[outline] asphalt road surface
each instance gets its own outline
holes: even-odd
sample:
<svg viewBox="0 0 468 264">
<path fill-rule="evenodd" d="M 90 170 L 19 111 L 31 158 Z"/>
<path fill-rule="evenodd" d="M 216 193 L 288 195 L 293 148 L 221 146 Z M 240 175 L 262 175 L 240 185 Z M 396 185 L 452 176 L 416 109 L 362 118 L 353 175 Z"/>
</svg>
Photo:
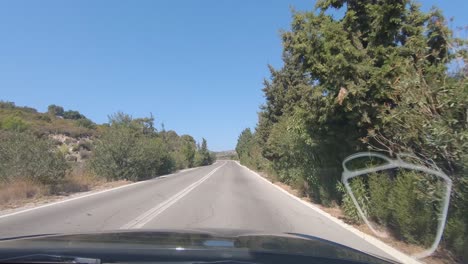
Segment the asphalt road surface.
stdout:
<svg viewBox="0 0 468 264">
<path fill-rule="evenodd" d="M 0 238 L 25 235 L 54 233 L 83 232 L 136 228 L 153 229 L 218 228 L 226 228 L 264 231 L 273 233 L 292 232 L 316 236 L 384 257 L 392 258 L 375 246 L 286 194 L 247 169 L 232 161 L 219 161 L 212 165 L 181 172 L 151 180 L 138 183 L 37 208 L 0 214 Z"/>
</svg>

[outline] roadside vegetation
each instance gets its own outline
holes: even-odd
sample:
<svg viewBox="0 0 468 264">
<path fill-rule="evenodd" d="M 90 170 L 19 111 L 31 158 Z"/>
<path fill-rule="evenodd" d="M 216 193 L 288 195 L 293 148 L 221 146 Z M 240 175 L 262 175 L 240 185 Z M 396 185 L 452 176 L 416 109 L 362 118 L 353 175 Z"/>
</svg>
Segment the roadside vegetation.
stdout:
<svg viewBox="0 0 468 264">
<path fill-rule="evenodd" d="M 202 138 L 202 144 L 198 148 L 195 141 L 190 135 L 185 135 L 180 137 L 173 131 L 165 131 L 157 132 L 154 127 L 154 119 L 151 117 L 134 119 L 130 116 L 123 113 L 117 113 L 109 117 L 109 126 L 96 143 L 94 155 L 91 159 L 90 164 L 93 171 L 109 180 L 121 180 L 121 179 L 134 181 L 147 179 L 172 172 L 179 169 L 208 165 L 214 163 L 214 157 L 209 153 L 206 140 Z"/>
<path fill-rule="evenodd" d="M 39 113 L 34 108 L 16 106 L 13 102 L 0 101 L 0 208 L 7 208 L 32 199 L 52 195 L 65 195 L 76 192 L 89 190 L 96 186 L 112 181 L 138 181 L 152 178 L 181 169 L 212 164 L 216 157 L 209 151 L 205 138 L 199 145 L 191 135 L 179 135 L 175 131 L 157 130 L 154 126 L 154 120 L 152 116 L 144 118 L 134 118 L 127 114 L 117 113 L 109 116 L 109 123 L 100 125 L 96 124 L 77 111 L 69 110 L 65 111 L 62 106 L 50 105 L 46 113 Z"/>
<path fill-rule="evenodd" d="M 448 175 L 454 183 L 448 220 L 442 243 L 461 262 L 468 262 L 468 139 L 468 120 L 467 41 L 456 37 L 439 9 L 434 8 L 428 13 L 422 12 L 418 4 L 410 1 L 367 1 L 323 0 L 317 2 L 315 12 L 293 12 L 291 28 L 282 33 L 283 49 L 283 66 L 278 70 L 270 66 L 271 76 L 264 84 L 265 104 L 261 106 L 255 130 L 246 129 L 240 134 L 236 149 L 240 162 L 254 169 L 263 171 L 282 182 L 291 185 L 315 202 L 327 206 L 340 206 L 352 221 L 360 221 L 355 209 L 340 182 L 343 158 L 360 151 L 376 151 L 394 157 L 396 153 L 410 153 L 425 161 L 432 161 Z M 373 209 L 367 211 L 369 217 L 392 232 L 393 236 L 403 241 L 425 245 L 430 241 L 425 234 L 434 226 L 425 220 L 416 221 L 415 217 L 427 214 L 427 208 L 433 204 L 423 204 L 421 196 L 415 196 L 428 181 L 408 172 L 402 172 L 390 180 L 378 177 L 378 182 L 353 183 Z M 343 17 L 331 16 L 329 10 L 343 10 Z M 413 201 L 418 201 L 419 211 L 409 211 Z M 437 213 L 427 218 L 438 218 Z"/>
</svg>

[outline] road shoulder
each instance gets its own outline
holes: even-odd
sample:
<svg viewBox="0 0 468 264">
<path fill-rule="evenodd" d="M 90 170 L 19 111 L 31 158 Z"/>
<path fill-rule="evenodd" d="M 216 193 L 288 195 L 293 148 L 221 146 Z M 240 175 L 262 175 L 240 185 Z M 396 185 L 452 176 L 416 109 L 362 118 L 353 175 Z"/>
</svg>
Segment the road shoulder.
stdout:
<svg viewBox="0 0 468 264">
<path fill-rule="evenodd" d="M 170 174 L 164 175 L 151 179 L 143 181 L 134 182 L 128 181 L 112 181 L 101 184 L 94 186 L 91 190 L 82 192 L 77 192 L 66 195 L 50 195 L 22 201 L 16 206 L 8 208 L 0 208 L 0 218 L 9 216 L 38 209 L 72 201 L 87 197 L 125 188 L 135 185 L 144 183 L 148 181 L 152 181 L 166 178 L 174 176 L 178 174 L 195 170 L 202 167 L 195 167 L 193 168 L 185 169 L 174 172 Z"/>
</svg>

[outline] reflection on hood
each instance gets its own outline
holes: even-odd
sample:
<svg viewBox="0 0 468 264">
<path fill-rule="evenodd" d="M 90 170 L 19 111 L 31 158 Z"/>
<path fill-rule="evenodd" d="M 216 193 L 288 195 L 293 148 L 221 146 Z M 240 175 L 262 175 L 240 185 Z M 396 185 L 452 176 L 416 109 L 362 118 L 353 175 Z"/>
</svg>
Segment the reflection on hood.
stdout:
<svg viewBox="0 0 468 264">
<path fill-rule="evenodd" d="M 80 234 L 51 235 L 5 240 L 0 242 L 0 248 L 27 247 L 33 248 L 47 246 L 58 248 L 70 248 L 103 247 L 115 249 L 124 248 L 153 249 L 182 249 L 186 250 L 195 249 L 211 249 L 245 251 L 250 253 L 261 252 L 280 254 L 300 255 L 318 257 L 359 261 L 371 263 L 388 263 L 374 257 L 348 247 L 322 239 L 298 234 L 274 234 L 242 230 L 212 229 L 192 229 L 188 230 L 168 230 L 158 231 L 150 230 L 107 232 L 103 232 Z"/>
</svg>

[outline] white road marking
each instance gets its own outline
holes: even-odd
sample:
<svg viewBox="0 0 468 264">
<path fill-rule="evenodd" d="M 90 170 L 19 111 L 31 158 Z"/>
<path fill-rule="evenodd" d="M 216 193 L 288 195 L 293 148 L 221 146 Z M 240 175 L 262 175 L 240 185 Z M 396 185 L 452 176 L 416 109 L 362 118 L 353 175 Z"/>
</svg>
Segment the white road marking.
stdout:
<svg viewBox="0 0 468 264">
<path fill-rule="evenodd" d="M 184 189 L 174 195 L 165 201 L 157 205 L 121 227 L 119 229 L 136 229 L 141 228 L 178 201 L 189 193 L 198 186 L 208 179 L 212 175 L 220 168 L 224 166 L 227 162 L 218 167 L 214 169 L 202 178 L 199 180 L 193 183 Z"/>
<path fill-rule="evenodd" d="M 263 177 L 256 172 L 245 166 L 240 164 L 238 161 L 235 161 L 236 164 L 242 167 L 250 172 L 255 175 L 259 177 L 264 181 L 292 198 L 297 201 L 308 207 L 333 222 L 356 235 L 365 241 L 369 242 L 372 245 L 390 255 L 403 263 L 420 264 L 422 263 L 408 255 L 388 245 L 374 237 L 370 235 L 366 234 L 359 230 L 347 224 L 325 212 L 320 209 L 312 204 L 305 201 L 291 194 L 277 185 L 274 184 Z"/>
<path fill-rule="evenodd" d="M 100 191 L 94 192 L 68 199 L 58 201 L 27 209 L 1 215 L 0 214 L 0 219 L 12 216 L 17 215 L 36 210 L 56 205 L 88 197 L 101 194 L 103 193 L 115 191 L 121 189 L 140 184 L 146 183 L 146 182 L 162 178 L 166 178 L 172 176 L 174 176 L 180 173 L 190 171 L 198 168 L 190 168 L 192 169 L 184 170 L 180 171 L 172 174 L 160 176 L 159 177 L 148 180 L 133 183 L 109 189 L 107 189 Z"/>
</svg>

